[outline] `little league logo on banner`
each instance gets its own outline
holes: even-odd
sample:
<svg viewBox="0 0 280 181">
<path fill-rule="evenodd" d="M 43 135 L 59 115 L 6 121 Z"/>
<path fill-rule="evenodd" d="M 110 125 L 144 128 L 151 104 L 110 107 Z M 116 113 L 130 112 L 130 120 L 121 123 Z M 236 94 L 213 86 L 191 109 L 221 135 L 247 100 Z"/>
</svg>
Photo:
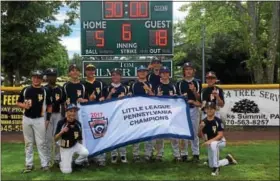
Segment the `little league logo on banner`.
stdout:
<svg viewBox="0 0 280 181">
<path fill-rule="evenodd" d="M 133 97 L 126 97 L 122 99 L 106 101 L 102 103 L 87 103 L 80 105 L 79 118 L 82 124 L 83 132 L 83 143 L 89 151 L 90 155 L 93 156 L 119 148 L 127 145 L 154 139 L 159 138 L 170 138 L 193 139 L 194 135 L 190 117 L 189 108 L 185 101 L 182 97 L 156 97 L 137 96 Z"/>
</svg>

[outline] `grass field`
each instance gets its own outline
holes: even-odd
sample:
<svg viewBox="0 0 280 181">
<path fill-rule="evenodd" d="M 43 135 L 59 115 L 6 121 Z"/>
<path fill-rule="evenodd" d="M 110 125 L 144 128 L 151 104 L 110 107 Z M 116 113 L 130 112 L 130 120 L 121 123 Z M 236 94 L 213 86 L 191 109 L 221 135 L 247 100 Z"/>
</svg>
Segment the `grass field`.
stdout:
<svg viewBox="0 0 280 181">
<path fill-rule="evenodd" d="M 166 144 L 164 162 L 144 163 L 146 162 L 134 164 L 133 163 L 113 165 L 109 162 L 105 168 L 98 168 L 95 166 L 90 166 L 89 168 L 74 172 L 69 175 L 63 175 L 57 167 L 50 172 L 42 172 L 39 168 L 40 166 L 37 151 L 35 158 L 35 164 L 36 170 L 30 173 L 22 174 L 19 172 L 23 169 L 24 163 L 24 145 L 19 143 L 3 143 L 2 146 L 1 174 L 2 180 L 84 180 L 279 180 L 279 141 L 267 141 L 269 142 L 260 141 L 256 142 L 249 142 L 229 143 L 225 149 L 221 153 L 221 157 L 227 153 L 231 153 L 235 156 L 239 163 L 238 165 L 232 165 L 221 168 L 220 175 L 214 178 L 210 175 L 211 171 L 209 168 L 201 163 L 197 164 L 189 163 L 176 163 L 172 162 L 172 153 L 170 147 L 170 143 Z M 202 148 L 201 158 L 206 160 L 206 149 Z M 131 147 L 129 147 L 128 157 L 131 161 Z"/>
</svg>

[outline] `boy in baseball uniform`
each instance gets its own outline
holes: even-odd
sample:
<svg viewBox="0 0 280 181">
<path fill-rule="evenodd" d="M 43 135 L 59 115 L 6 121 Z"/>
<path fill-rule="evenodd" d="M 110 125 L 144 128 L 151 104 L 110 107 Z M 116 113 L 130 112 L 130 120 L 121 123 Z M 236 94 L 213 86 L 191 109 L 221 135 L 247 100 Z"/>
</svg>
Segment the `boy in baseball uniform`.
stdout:
<svg viewBox="0 0 280 181">
<path fill-rule="evenodd" d="M 206 141 L 202 144 L 208 147 L 208 161 L 209 167 L 213 169 L 211 175 L 216 176 L 219 174 L 219 167 L 224 166 L 230 164 L 237 164 L 237 162 L 233 157 L 231 154 L 228 154 L 225 159 L 219 160 L 219 155 L 220 149 L 224 148 L 226 145 L 226 140 L 224 136 L 224 125 L 221 120 L 217 117 L 215 116 L 216 108 L 216 104 L 213 102 L 207 102 L 205 108 L 205 109 L 207 116 L 205 119 L 203 119 L 199 127 L 199 129 L 200 137 L 204 137 Z"/>
<path fill-rule="evenodd" d="M 76 153 L 80 156 L 75 160 L 75 166 L 82 166 L 87 163 L 87 158 L 89 154 L 88 150 L 82 145 L 82 136 L 81 123 L 76 120 L 77 111 L 80 109 L 74 104 L 68 104 L 66 110 L 66 118 L 63 119 L 59 121 L 57 127 L 55 137 L 55 141 L 58 141 L 60 146 L 60 154 L 61 160 L 60 165 L 60 169 L 62 173 L 71 173 L 72 171 L 72 159 L 74 154 Z"/>
</svg>

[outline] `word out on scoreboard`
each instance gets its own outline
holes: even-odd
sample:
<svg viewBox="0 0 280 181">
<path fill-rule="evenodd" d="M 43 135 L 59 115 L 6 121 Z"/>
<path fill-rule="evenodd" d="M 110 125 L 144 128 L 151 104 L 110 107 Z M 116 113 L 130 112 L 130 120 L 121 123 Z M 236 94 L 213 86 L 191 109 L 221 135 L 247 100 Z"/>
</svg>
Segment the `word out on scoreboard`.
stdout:
<svg viewBox="0 0 280 181">
<path fill-rule="evenodd" d="M 173 55 L 173 21 L 172 2 L 162 1 L 107 1 L 85 2 L 81 1 L 81 33 L 82 55 L 94 56 L 111 55 L 135 55 L 139 54 L 144 55 Z"/>
</svg>

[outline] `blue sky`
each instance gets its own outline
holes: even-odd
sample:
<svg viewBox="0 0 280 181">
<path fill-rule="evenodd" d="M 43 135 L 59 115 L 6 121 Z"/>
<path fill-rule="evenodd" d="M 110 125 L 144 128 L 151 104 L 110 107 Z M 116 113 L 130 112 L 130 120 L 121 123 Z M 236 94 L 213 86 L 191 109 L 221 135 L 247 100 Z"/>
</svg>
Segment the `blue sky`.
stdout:
<svg viewBox="0 0 280 181">
<path fill-rule="evenodd" d="M 76 53 L 80 54 L 80 21 L 78 18 L 75 25 L 70 28 L 72 28 L 72 32 L 70 36 L 61 38 L 61 44 L 65 46 L 68 52 L 69 58 L 72 58 L 73 54 Z M 182 6 L 180 5 L 186 4 L 186 2 L 174 2 L 173 5 L 173 7 L 174 21 L 183 19 L 186 15 L 186 13 L 183 13 L 177 10 Z M 63 8 L 59 11 L 61 12 L 56 16 L 57 20 L 55 23 L 55 24 L 59 24 L 63 22 L 63 21 L 66 17 L 66 14 L 67 8 Z"/>
</svg>

